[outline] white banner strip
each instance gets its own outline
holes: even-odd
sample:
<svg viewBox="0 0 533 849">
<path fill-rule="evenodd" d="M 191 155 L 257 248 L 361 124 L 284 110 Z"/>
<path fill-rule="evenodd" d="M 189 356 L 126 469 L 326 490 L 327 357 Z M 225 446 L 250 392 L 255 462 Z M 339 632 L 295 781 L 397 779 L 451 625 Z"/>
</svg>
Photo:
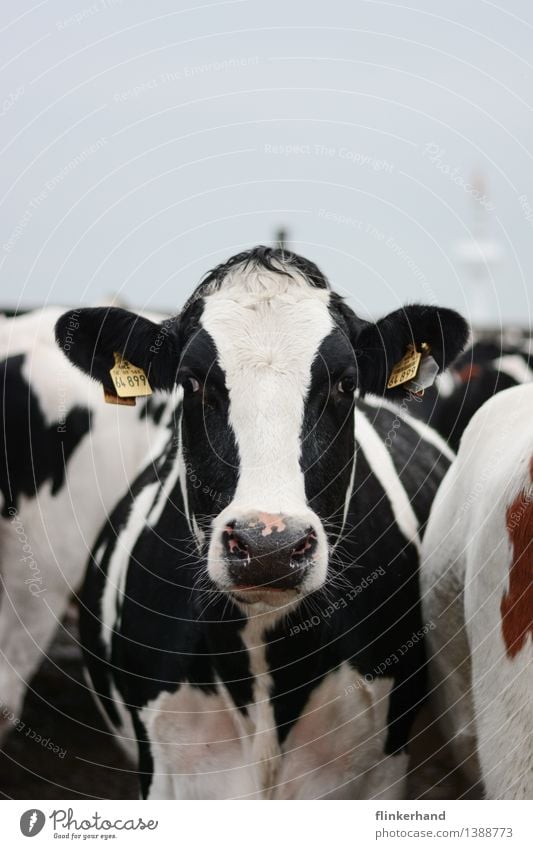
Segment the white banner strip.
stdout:
<svg viewBox="0 0 533 849">
<path fill-rule="evenodd" d="M 533 802 L 487 801 L 400 802 L 378 801 L 317 802 L 213 801 L 40 801 L 5 801 L 0 804 L 2 827 L 2 845 L 8 848 L 31 845 L 37 847 L 56 846 L 67 840 L 86 845 L 102 844 L 138 847 L 213 847 L 232 845 L 243 846 L 250 845 L 250 849 L 322 849 L 331 847 L 365 849 L 372 845 L 379 847 L 480 847 L 485 846 L 529 849 L 533 844 L 531 821 Z M 35 836 L 35 844 L 28 843 Z"/>
</svg>

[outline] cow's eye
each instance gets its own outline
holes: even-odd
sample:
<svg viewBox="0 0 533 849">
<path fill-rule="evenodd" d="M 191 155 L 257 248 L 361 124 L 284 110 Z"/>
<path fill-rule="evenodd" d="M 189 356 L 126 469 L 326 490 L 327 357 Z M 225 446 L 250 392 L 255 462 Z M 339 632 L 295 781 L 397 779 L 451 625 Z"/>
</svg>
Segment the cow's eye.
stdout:
<svg viewBox="0 0 533 849">
<path fill-rule="evenodd" d="M 201 384 L 199 382 L 195 377 L 189 376 L 184 382 L 184 387 L 190 394 L 199 392 L 201 388 Z"/>
<path fill-rule="evenodd" d="M 338 391 L 343 394 L 350 395 L 354 393 L 356 386 L 354 378 L 350 376 L 345 376 L 338 382 L 337 387 Z"/>
</svg>

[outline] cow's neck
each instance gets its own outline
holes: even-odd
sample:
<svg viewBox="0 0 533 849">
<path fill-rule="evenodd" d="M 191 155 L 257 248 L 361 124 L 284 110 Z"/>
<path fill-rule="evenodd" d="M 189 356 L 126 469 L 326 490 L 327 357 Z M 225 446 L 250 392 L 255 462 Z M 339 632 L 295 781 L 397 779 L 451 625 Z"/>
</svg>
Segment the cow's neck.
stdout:
<svg viewBox="0 0 533 849">
<path fill-rule="evenodd" d="M 217 614 L 211 613 L 210 622 L 206 623 L 207 651 L 213 664 L 215 677 L 222 684 L 226 703 L 232 711 L 246 761 L 256 765 L 259 783 L 265 795 L 276 786 L 276 779 L 282 758 L 281 743 L 272 696 L 275 688 L 269 657 L 269 642 L 267 632 L 273 621 L 272 614 L 257 614 L 239 619 L 239 610 L 234 606 L 228 614 L 226 601 L 226 618 L 217 620 Z"/>
<path fill-rule="evenodd" d="M 272 786 L 284 742 L 316 683 L 339 662 L 334 650 L 321 648 L 332 638 L 331 626 L 324 622 L 311 630 L 292 633 L 295 623 L 306 621 L 310 614 L 305 608 L 294 610 L 290 617 L 285 614 L 250 612 L 248 617 L 238 621 L 233 617 L 240 615 L 234 606 L 225 619 L 216 620 L 216 612 L 210 615 L 211 623 L 206 623 L 208 644 L 216 676 L 224 684 L 229 705 L 235 709 L 235 716 L 244 745 L 248 747 L 255 763 L 261 764 L 265 786 Z"/>
<path fill-rule="evenodd" d="M 241 633 L 243 643 L 247 650 L 252 681 L 252 700 L 245 715 L 241 714 L 241 719 L 248 739 L 251 745 L 252 762 L 258 765 L 260 783 L 263 788 L 272 788 L 276 786 L 276 776 L 280 765 L 281 753 L 278 733 L 271 696 L 273 689 L 273 680 L 267 658 L 267 647 L 265 639 L 265 629 L 260 616 L 250 619 Z"/>
</svg>

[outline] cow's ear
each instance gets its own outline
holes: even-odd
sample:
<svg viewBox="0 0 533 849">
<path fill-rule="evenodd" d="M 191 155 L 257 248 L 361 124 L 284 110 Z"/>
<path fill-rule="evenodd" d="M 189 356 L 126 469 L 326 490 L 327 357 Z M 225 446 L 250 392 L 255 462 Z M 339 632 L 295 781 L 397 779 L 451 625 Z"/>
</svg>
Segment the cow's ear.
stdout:
<svg viewBox="0 0 533 849">
<path fill-rule="evenodd" d="M 392 388 L 388 387 L 394 369 L 410 351 L 427 352 L 435 361 L 435 373 L 442 371 L 452 362 L 463 349 L 469 337 L 469 329 L 465 320 L 456 312 L 447 308 L 419 305 L 410 305 L 393 312 L 375 323 L 365 323 L 354 342 L 359 374 L 358 383 L 362 394 L 367 392 L 392 397 L 404 394 L 409 383 L 402 383 Z"/>
<path fill-rule="evenodd" d="M 177 321 L 174 317 L 159 324 L 122 308 L 104 307 L 74 310 L 63 314 L 57 321 L 55 330 L 57 344 L 72 363 L 100 383 L 109 391 L 114 392 L 109 370 L 115 365 L 115 352 L 134 365 L 144 370 L 153 389 L 171 389 L 175 382 L 179 356 Z"/>
</svg>

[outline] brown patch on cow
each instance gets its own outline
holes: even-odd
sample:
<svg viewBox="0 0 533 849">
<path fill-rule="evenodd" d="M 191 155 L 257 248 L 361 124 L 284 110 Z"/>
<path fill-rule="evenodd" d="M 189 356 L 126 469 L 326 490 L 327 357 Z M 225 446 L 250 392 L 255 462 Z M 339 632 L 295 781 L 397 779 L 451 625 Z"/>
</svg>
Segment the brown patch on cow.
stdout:
<svg viewBox="0 0 533 849">
<path fill-rule="evenodd" d="M 528 634 L 533 638 L 533 483 L 526 489 L 522 489 L 506 511 L 506 524 L 513 551 L 513 557 L 509 575 L 509 589 L 503 596 L 500 608 L 502 619 L 502 631 L 506 647 L 506 653 L 511 658 L 515 657 L 525 644 Z M 533 456 L 530 461 L 530 479 L 533 481 Z"/>
<path fill-rule="evenodd" d="M 266 536 L 271 534 L 275 529 L 278 533 L 286 530 L 286 525 L 281 515 L 265 513 L 263 512 L 258 514 L 257 523 L 264 526 L 261 531 L 262 536 Z"/>
<path fill-rule="evenodd" d="M 455 372 L 458 379 L 463 383 L 468 383 L 472 378 L 476 378 L 480 376 L 482 372 L 482 370 L 480 366 L 476 364 L 472 364 L 463 367 L 463 368 Z"/>
</svg>

